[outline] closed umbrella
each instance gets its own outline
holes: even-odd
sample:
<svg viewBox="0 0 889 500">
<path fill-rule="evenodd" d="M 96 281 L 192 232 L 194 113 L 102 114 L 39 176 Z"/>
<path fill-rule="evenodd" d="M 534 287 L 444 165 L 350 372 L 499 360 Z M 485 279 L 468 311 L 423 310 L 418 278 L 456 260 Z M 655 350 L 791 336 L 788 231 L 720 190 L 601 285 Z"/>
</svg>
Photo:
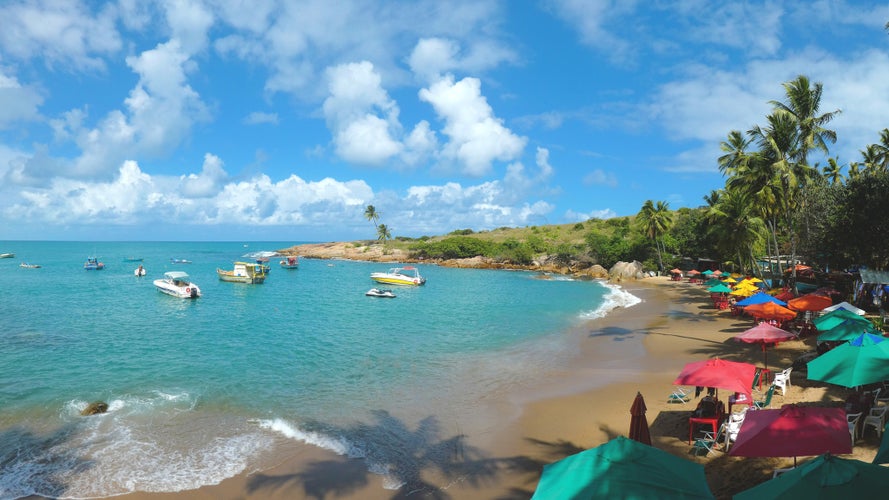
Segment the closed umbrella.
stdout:
<svg viewBox="0 0 889 500">
<path fill-rule="evenodd" d="M 850 388 L 856 387 L 873 383 L 889 380 L 889 342 L 883 337 L 866 333 L 819 356 L 808 363 L 808 379 L 821 381 Z"/>
<path fill-rule="evenodd" d="M 645 414 L 646 410 L 644 399 L 640 392 L 638 392 L 632 404 L 630 411 L 631 417 L 628 437 L 633 440 L 637 441 L 644 444 L 651 445 L 651 439 L 649 425 Z"/>
<path fill-rule="evenodd" d="M 819 455 L 824 453 L 845 454 L 851 453 L 851 443 L 845 409 L 836 407 L 805 407 L 789 404 L 779 409 L 772 410 L 768 409 L 748 411 L 729 454 L 734 456 L 757 457 L 794 457 Z"/>
<path fill-rule="evenodd" d="M 818 342 L 830 341 L 839 342 L 852 340 L 864 333 L 879 334 L 880 332 L 869 322 L 862 322 L 850 320 L 844 320 L 843 322 L 832 328 L 820 334 L 817 338 Z"/>
<path fill-rule="evenodd" d="M 677 385 L 713 387 L 743 394 L 750 398 L 756 367 L 750 363 L 735 362 L 717 358 L 687 363 L 673 383 Z"/>
<path fill-rule="evenodd" d="M 796 338 L 795 334 L 766 323 L 760 323 L 758 325 L 739 334 L 734 337 L 737 341 L 748 343 L 760 343 L 764 356 L 764 367 L 767 368 L 767 344 L 776 344 L 783 341 Z"/>
<path fill-rule="evenodd" d="M 586 450 L 545 466 L 532 499 L 537 500 L 589 499 L 594 498 L 714 498 L 707 484 L 703 465 L 678 457 L 654 447 L 645 445 L 622 436 L 617 437 L 598 447 Z"/>
<path fill-rule="evenodd" d="M 802 312 L 809 311 L 820 311 L 832 305 L 833 302 L 831 298 L 823 295 L 811 294 L 807 294 L 787 301 L 787 306 L 791 309 Z"/>
<path fill-rule="evenodd" d="M 739 493 L 732 498 L 736 500 L 759 500 L 769 498 L 823 499 L 850 498 L 884 498 L 889 480 L 889 468 L 852 459 L 845 459 L 828 454 L 824 454 L 775 478 Z"/>
</svg>

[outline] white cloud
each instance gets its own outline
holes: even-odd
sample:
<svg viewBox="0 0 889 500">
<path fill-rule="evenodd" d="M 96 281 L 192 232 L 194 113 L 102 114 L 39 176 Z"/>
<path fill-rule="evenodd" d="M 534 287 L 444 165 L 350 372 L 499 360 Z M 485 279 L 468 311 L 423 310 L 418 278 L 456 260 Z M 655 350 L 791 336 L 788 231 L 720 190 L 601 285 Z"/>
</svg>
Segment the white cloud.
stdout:
<svg viewBox="0 0 889 500">
<path fill-rule="evenodd" d="M 206 153 L 204 159 L 201 174 L 192 174 L 181 176 L 181 191 L 183 195 L 189 198 L 200 198 L 213 196 L 217 193 L 228 179 L 228 173 L 224 170 L 222 160 L 218 157 L 210 153 Z"/>
<path fill-rule="evenodd" d="M 278 114 L 276 113 L 251 112 L 247 115 L 243 121 L 243 123 L 248 125 L 269 124 L 277 125 L 279 121 Z"/>
<path fill-rule="evenodd" d="M 45 0 L 5 2 L 0 8 L 0 18 L 3 26 L 0 30 L 0 51 L 5 57 L 23 59 L 41 58 L 48 66 L 62 65 L 79 71 L 105 70 L 105 63 L 100 57 L 119 51 L 122 47 L 120 36 L 115 26 L 116 13 L 113 7 L 104 5 L 94 18 L 81 2 Z"/>
<path fill-rule="evenodd" d="M 618 183 L 616 176 L 612 172 L 607 172 L 601 169 L 595 169 L 584 176 L 582 181 L 584 185 L 594 185 L 605 186 L 611 188 L 617 187 Z"/>
<path fill-rule="evenodd" d="M 475 78 L 465 78 L 456 83 L 452 75 L 447 76 L 428 87 L 421 90 L 419 94 L 421 100 L 430 103 L 439 117 L 445 122 L 443 132 L 450 139 L 444 146 L 441 154 L 444 159 L 459 162 L 465 175 L 480 176 L 490 173 L 493 161 L 511 161 L 519 158 L 528 138 L 517 136 L 505 127 L 500 119 L 496 118 L 485 97 L 481 95 L 480 81 Z"/>
<path fill-rule="evenodd" d="M 617 217 L 617 213 L 611 209 L 603 209 L 599 210 L 595 210 L 585 213 L 572 210 L 567 210 L 564 215 L 564 219 L 570 222 L 583 222 L 592 219 L 608 219 Z"/>
<path fill-rule="evenodd" d="M 164 3 L 166 18 L 171 31 L 171 36 L 179 41 L 184 53 L 193 54 L 201 51 L 207 46 L 207 32 L 214 22 L 214 15 L 200 0 L 175 0 Z"/>
<path fill-rule="evenodd" d="M 459 45 L 452 40 L 440 38 L 424 38 L 419 41 L 408 58 L 408 64 L 414 73 L 426 81 L 433 81 L 439 78 L 444 74 L 450 72 L 458 66 L 456 59 L 459 51 Z"/>
<path fill-rule="evenodd" d="M 5 74 L 4 68 L 0 65 L 0 130 L 8 129 L 14 124 L 21 121 L 33 121 L 39 118 L 39 107 L 43 104 L 44 98 L 35 88 L 21 85 L 15 76 Z"/>
</svg>

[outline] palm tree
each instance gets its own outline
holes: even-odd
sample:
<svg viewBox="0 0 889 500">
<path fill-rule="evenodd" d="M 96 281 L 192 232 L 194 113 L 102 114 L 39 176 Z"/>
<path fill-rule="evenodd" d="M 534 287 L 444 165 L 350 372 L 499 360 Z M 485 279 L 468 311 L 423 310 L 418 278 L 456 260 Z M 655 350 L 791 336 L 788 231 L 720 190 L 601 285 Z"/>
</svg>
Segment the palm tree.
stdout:
<svg viewBox="0 0 889 500">
<path fill-rule="evenodd" d="M 788 102 L 770 101 L 774 108 L 775 112 L 790 115 L 798 128 L 798 155 L 797 159 L 802 165 L 807 165 L 808 153 L 811 149 L 817 149 L 828 154 L 827 142 L 836 143 L 836 132 L 825 128 L 828 123 L 842 111 L 837 110 L 819 115 L 819 111 L 823 88 L 823 84 L 819 81 L 812 86 L 807 76 L 800 75 L 794 80 L 783 84 Z"/>
<path fill-rule="evenodd" d="M 740 131 L 734 130 L 727 135 L 727 140 L 720 143 L 720 149 L 727 154 L 718 158 L 719 171 L 725 175 L 732 175 L 745 166 L 745 164 L 749 157 L 747 150 L 752 139 L 745 139 Z"/>
<path fill-rule="evenodd" d="M 377 222 L 380 218 L 380 214 L 378 213 L 373 205 L 367 205 L 364 214 L 365 218 L 370 221 L 374 223 L 375 226 L 377 226 Z"/>
<path fill-rule="evenodd" d="M 385 243 L 387 240 L 391 239 L 391 234 L 388 227 L 384 224 L 379 224 L 377 227 L 377 233 L 378 237 L 377 239 Z"/>
<path fill-rule="evenodd" d="M 885 128 L 880 132 L 880 143 L 874 145 L 877 153 L 879 167 L 883 170 L 889 169 L 889 129 Z"/>
<path fill-rule="evenodd" d="M 828 166 L 823 167 L 823 174 L 830 184 L 833 185 L 842 184 L 845 178 L 842 172 L 842 166 L 839 165 L 836 158 L 828 158 Z"/>
<path fill-rule="evenodd" d="M 862 156 L 862 160 L 861 162 L 865 168 L 865 172 L 871 171 L 875 171 L 881 168 L 882 160 L 878 145 L 871 144 L 866 147 L 866 149 L 860 152 Z"/>
<path fill-rule="evenodd" d="M 853 180 L 858 179 L 861 174 L 860 169 L 860 164 L 857 162 L 851 162 L 849 165 L 849 174 L 848 179 Z"/>
<path fill-rule="evenodd" d="M 725 255 L 735 254 L 742 272 L 746 271 L 747 267 L 744 262 L 750 262 L 756 270 L 754 251 L 762 245 L 765 240 L 764 235 L 767 234 L 762 219 L 758 216 L 754 204 L 750 201 L 748 193 L 738 190 L 719 190 L 714 202 L 707 210 L 707 218 L 710 223 L 710 232 L 714 236 L 718 246 Z"/>
<path fill-rule="evenodd" d="M 666 233 L 672 222 L 672 214 L 669 210 L 668 202 L 658 201 L 656 205 L 652 200 L 646 200 L 637 216 L 638 223 L 646 236 L 654 240 L 658 257 L 658 261 L 660 270 L 664 271 L 661 248 L 662 242 L 659 243 L 659 238 Z"/>
</svg>

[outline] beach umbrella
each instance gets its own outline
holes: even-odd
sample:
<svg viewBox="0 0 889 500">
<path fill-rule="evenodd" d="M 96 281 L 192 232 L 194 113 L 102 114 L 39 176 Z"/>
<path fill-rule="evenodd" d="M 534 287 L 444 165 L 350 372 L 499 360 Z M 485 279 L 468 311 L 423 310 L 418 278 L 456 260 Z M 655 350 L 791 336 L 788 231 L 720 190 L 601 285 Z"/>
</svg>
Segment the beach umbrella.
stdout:
<svg viewBox="0 0 889 500">
<path fill-rule="evenodd" d="M 696 275 L 701 273 L 695 269 L 691 269 L 693 270 L 690 270 L 685 274 L 690 275 Z"/>
<path fill-rule="evenodd" d="M 673 383 L 677 385 L 711 387 L 727 390 L 743 394 L 750 398 L 756 367 L 748 363 L 736 362 L 715 358 L 701 361 L 692 362 L 685 365 L 683 369 Z"/>
<path fill-rule="evenodd" d="M 804 407 L 789 403 L 780 409 L 765 409 L 747 412 L 729 455 L 751 457 L 794 457 L 819 455 L 824 453 L 845 454 L 851 453 L 852 449 L 848 425 L 844 408 L 836 407 Z"/>
<path fill-rule="evenodd" d="M 708 269 L 708 270 L 703 271 L 701 274 L 709 276 L 713 274 L 713 271 Z"/>
<path fill-rule="evenodd" d="M 771 320 L 789 320 L 794 318 L 798 315 L 796 312 L 773 302 L 765 302 L 763 303 L 750 305 L 745 307 L 744 311 L 755 318 Z"/>
<path fill-rule="evenodd" d="M 738 282 L 736 280 L 730 276 L 723 280 L 721 280 L 725 283 L 733 284 Z"/>
<path fill-rule="evenodd" d="M 792 309 L 798 311 L 820 311 L 827 307 L 831 306 L 833 302 L 829 297 L 823 295 L 807 294 L 787 301 L 787 306 Z"/>
<path fill-rule="evenodd" d="M 651 439 L 649 425 L 645 414 L 646 410 L 644 399 L 640 392 L 638 392 L 631 406 L 630 411 L 631 417 L 628 437 L 633 440 L 637 441 L 644 444 L 651 445 Z"/>
<path fill-rule="evenodd" d="M 759 289 L 752 285 L 748 284 L 739 283 L 730 294 L 737 296 L 748 297 L 753 295 L 759 292 Z"/>
<path fill-rule="evenodd" d="M 887 432 L 887 428 L 889 428 L 889 423 L 887 423 L 882 433 L 882 437 L 880 446 L 872 462 L 874 464 L 884 464 L 889 463 L 889 432 Z"/>
<path fill-rule="evenodd" d="M 757 500 L 769 498 L 829 499 L 844 498 L 882 498 L 886 493 L 886 486 L 889 482 L 889 468 L 852 459 L 844 459 L 828 453 L 820 456 L 774 478 L 737 494 L 733 498 L 737 500 Z"/>
<path fill-rule="evenodd" d="M 783 341 L 796 338 L 796 334 L 776 327 L 767 323 L 761 323 L 752 328 L 740 333 L 734 337 L 738 341 L 748 343 L 760 343 L 764 356 L 764 367 L 767 368 L 767 344 L 776 344 Z"/>
<path fill-rule="evenodd" d="M 783 306 L 787 306 L 787 303 L 776 298 L 764 292 L 758 291 L 756 293 L 744 299 L 737 302 L 737 306 L 745 307 L 751 305 L 760 304 L 768 302 L 772 302 L 779 305 Z"/>
<path fill-rule="evenodd" d="M 719 280 L 715 278 L 710 279 L 704 283 L 704 286 L 710 287 L 722 284 L 723 283 Z"/>
<path fill-rule="evenodd" d="M 864 333 L 856 338 L 833 349 L 819 356 L 808 363 L 808 379 L 821 381 L 850 388 L 856 387 L 873 383 L 889 380 L 889 342 L 884 342 L 885 338 L 880 336 Z"/>
<path fill-rule="evenodd" d="M 730 293 L 732 290 L 728 287 L 725 285 L 721 283 L 719 283 L 719 284 L 711 286 L 711 287 L 707 289 L 708 292 L 713 293 Z"/>
<path fill-rule="evenodd" d="M 618 436 L 603 445 L 586 450 L 545 466 L 532 499 L 537 500 L 553 499 L 626 498 L 714 498 L 707 483 L 703 465 L 678 457 L 654 447 L 645 445 L 622 436 Z"/>
<path fill-rule="evenodd" d="M 839 309 L 843 309 L 849 312 L 852 312 L 860 316 L 864 316 L 866 311 L 844 301 L 837 304 L 824 308 L 821 312 L 832 312 Z"/>
<path fill-rule="evenodd" d="M 818 330 L 825 331 L 834 327 L 846 320 L 850 320 L 865 323 L 870 323 L 869 320 L 852 312 L 842 309 L 838 309 L 821 316 L 813 320 L 813 323 Z"/>
<path fill-rule="evenodd" d="M 879 335 L 881 333 L 869 322 L 865 323 L 851 320 L 844 320 L 843 322 L 819 335 L 816 340 L 819 342 L 830 341 L 839 342 L 852 340 L 864 333 Z"/>
</svg>

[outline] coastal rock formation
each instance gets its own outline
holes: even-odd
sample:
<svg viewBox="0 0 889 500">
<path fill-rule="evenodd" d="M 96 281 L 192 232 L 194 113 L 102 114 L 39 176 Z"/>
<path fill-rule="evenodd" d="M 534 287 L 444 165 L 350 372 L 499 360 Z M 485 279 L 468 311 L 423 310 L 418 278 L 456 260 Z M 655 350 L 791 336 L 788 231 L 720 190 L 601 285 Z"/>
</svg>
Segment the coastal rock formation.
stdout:
<svg viewBox="0 0 889 500">
<path fill-rule="evenodd" d="M 634 280 L 646 278 L 641 262 L 635 261 L 630 263 L 619 261 L 609 270 L 608 275 L 610 281 L 617 283 L 627 280 Z"/>
<path fill-rule="evenodd" d="M 595 279 L 605 279 L 609 278 L 609 271 L 599 264 L 595 264 L 588 268 L 575 274 L 575 275 L 587 277 Z"/>
<path fill-rule="evenodd" d="M 88 416 L 107 412 L 108 408 L 108 404 L 104 402 L 100 401 L 96 401 L 88 404 L 86 408 L 81 411 L 81 415 Z"/>
</svg>

